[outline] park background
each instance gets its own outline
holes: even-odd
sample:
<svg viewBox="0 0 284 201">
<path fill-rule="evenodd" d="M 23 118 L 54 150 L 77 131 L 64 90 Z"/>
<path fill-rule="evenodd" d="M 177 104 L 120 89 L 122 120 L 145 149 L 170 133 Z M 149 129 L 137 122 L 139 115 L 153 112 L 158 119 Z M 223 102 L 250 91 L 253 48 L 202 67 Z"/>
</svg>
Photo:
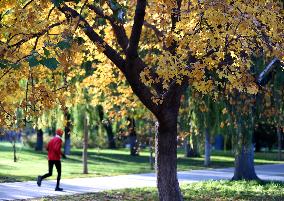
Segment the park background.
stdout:
<svg viewBox="0 0 284 201">
<path fill-rule="evenodd" d="M 46 169 L 46 152 L 44 147 L 57 128 L 64 128 L 64 151 L 67 156 L 63 177 L 69 178 L 151 172 L 156 166 L 158 194 L 153 194 L 154 198 L 167 201 L 182 200 L 182 196 L 177 178 L 177 170 L 184 170 L 235 166 L 235 170 L 232 180 L 248 180 L 220 186 L 225 200 L 235 193 L 227 194 L 223 187 L 233 185 L 232 192 L 239 188 L 249 190 L 248 186 L 256 186 L 261 189 L 260 198 L 272 198 L 268 192 L 273 191 L 277 199 L 282 199 L 283 195 L 276 193 L 283 183 L 267 183 L 259 179 L 254 168 L 254 164 L 282 163 L 283 135 L 284 122 L 283 111 L 284 86 L 283 69 L 283 1 L 249 1 L 245 4 L 241 1 L 147 1 L 143 0 L 131 1 L 116 0 L 102 1 L 71 1 L 55 0 L 25 1 L 5 0 L 0 2 L 0 52 L 1 90 L 0 97 L 1 151 L 1 182 L 32 180 Z M 198 187 L 190 186 L 181 188 L 186 198 L 192 198 L 183 189 L 193 189 Z M 251 199 L 255 192 L 248 195 L 247 199 Z"/>
</svg>

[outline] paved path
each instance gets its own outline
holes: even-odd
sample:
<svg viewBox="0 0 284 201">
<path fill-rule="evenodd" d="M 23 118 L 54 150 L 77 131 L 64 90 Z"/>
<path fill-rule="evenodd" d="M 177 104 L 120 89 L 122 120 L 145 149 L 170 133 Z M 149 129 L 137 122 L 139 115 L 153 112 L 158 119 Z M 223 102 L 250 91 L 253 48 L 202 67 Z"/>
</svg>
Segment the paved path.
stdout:
<svg viewBox="0 0 284 201">
<path fill-rule="evenodd" d="M 0 184 L 0 200 L 26 199 L 29 198 L 37 198 L 45 196 L 67 195 L 81 193 L 105 191 L 106 190 L 127 188 L 142 187 L 152 187 L 156 186 L 156 178 L 154 173 L 147 174 L 127 175 L 108 177 L 85 178 L 67 179 L 63 179 L 60 186 L 64 188 L 64 192 L 58 192 L 54 191 L 56 181 L 53 180 L 43 181 L 41 187 L 37 187 L 36 182 L 34 181 L 23 182 L 5 183 Z M 188 183 L 207 180 L 214 179 L 212 180 L 228 179 L 232 178 L 234 168 L 224 168 L 224 169 L 196 170 L 179 172 L 178 175 L 180 183 Z M 276 165 L 264 165 L 255 167 L 258 175 L 261 179 L 268 180 L 277 180 L 284 181 L 284 164 L 278 164 Z"/>
</svg>

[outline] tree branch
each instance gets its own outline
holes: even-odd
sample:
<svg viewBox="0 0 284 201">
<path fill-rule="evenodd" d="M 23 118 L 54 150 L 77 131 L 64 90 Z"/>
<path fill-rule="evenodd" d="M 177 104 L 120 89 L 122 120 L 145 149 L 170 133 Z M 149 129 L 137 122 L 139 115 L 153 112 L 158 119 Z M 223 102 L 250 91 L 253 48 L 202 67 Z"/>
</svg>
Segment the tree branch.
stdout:
<svg viewBox="0 0 284 201">
<path fill-rule="evenodd" d="M 96 14 L 102 18 L 103 18 L 109 21 L 112 27 L 116 37 L 118 43 L 123 50 L 125 54 L 126 53 L 127 45 L 128 47 L 129 40 L 127 36 L 126 32 L 122 24 L 117 24 L 114 18 L 110 16 L 104 14 L 102 10 L 98 8 L 93 5 L 88 5 L 89 9 L 93 10 Z"/>
<path fill-rule="evenodd" d="M 161 32 L 158 28 L 151 24 L 146 21 L 144 21 L 144 26 L 148 28 L 153 30 L 155 33 L 159 41 L 161 41 L 164 36 L 163 32 Z"/>
<path fill-rule="evenodd" d="M 35 0 L 30 0 L 28 3 L 27 2 L 23 8 L 24 9 Z"/>
<path fill-rule="evenodd" d="M 64 21 L 58 22 L 53 24 L 49 26 L 45 29 L 38 33 L 30 34 L 30 35 L 26 37 L 14 44 L 8 46 L 8 48 L 19 47 L 24 43 L 32 39 L 43 35 L 49 31 L 51 29 L 55 27 L 59 26 L 65 22 L 65 19 Z"/>
<path fill-rule="evenodd" d="M 265 67 L 265 68 L 259 75 L 257 79 L 257 83 L 260 85 L 264 84 L 263 83 L 263 81 L 272 70 L 276 68 L 276 65 L 273 65 L 278 61 L 280 60 L 276 57 Z"/>
<path fill-rule="evenodd" d="M 174 8 L 172 9 L 171 18 L 172 24 L 171 31 L 174 32 L 176 28 L 176 24 L 179 20 L 180 22 L 180 15 L 181 1 L 183 0 L 176 0 L 176 8 Z M 176 54 L 177 43 L 178 42 L 174 40 L 169 48 L 168 48 L 171 54 L 174 55 Z"/>
<path fill-rule="evenodd" d="M 123 58 L 110 46 L 97 34 L 86 20 L 86 19 L 81 16 L 77 11 L 69 7 L 65 4 L 61 4 L 58 8 L 62 13 L 64 13 L 67 19 L 71 18 L 75 18 L 79 17 L 79 20 L 82 22 L 79 24 L 79 28 L 80 26 L 84 32 L 89 38 L 92 42 L 102 47 L 103 51 L 103 52 L 119 69 L 123 72 L 125 72 L 125 62 Z M 56 0 L 52 0 L 53 3 Z"/>
<path fill-rule="evenodd" d="M 81 22 L 79 25 L 92 42 L 96 44 L 102 45 L 104 54 L 120 69 L 125 76 L 131 87 L 133 91 L 139 98 L 144 105 L 156 115 L 158 115 L 158 107 L 152 100 L 153 95 L 148 87 L 143 84 L 140 78 L 140 74 L 142 70 L 146 67 L 146 64 L 139 58 L 137 53 L 138 45 L 144 20 L 146 4 L 146 0 L 138 0 L 134 23 L 131 35 L 132 35 L 130 44 L 127 49 L 127 53 L 136 52 L 137 57 L 128 56 L 126 61 L 111 47 L 99 36 L 85 19 L 75 10 L 69 7 L 65 4 L 61 4 L 58 8 L 61 12 L 65 14 L 66 18 L 79 18 Z M 52 0 L 53 2 L 56 0 Z"/>
<path fill-rule="evenodd" d="M 127 56 L 130 58 L 134 58 L 138 57 L 138 46 L 142 30 L 142 27 L 144 23 L 145 12 L 146 8 L 146 0 L 138 0 L 137 2 L 134 19 L 134 23 L 133 25 L 131 34 L 128 48 L 127 49 Z"/>
<path fill-rule="evenodd" d="M 2 102 L 0 102 L 0 107 L 3 111 L 5 113 L 9 116 L 14 119 L 12 115 L 8 112 L 6 111 L 2 104 Z"/>
</svg>

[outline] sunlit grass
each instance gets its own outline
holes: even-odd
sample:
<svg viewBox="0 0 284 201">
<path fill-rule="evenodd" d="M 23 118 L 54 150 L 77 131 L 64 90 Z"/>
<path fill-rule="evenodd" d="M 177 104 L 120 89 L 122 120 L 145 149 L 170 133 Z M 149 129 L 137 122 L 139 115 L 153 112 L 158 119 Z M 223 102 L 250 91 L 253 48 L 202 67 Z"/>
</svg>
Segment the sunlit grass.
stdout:
<svg viewBox="0 0 284 201">
<path fill-rule="evenodd" d="M 226 201 L 230 200 L 247 201 L 273 201 L 271 200 L 279 201 L 284 200 L 284 183 L 276 182 L 259 182 L 253 181 L 249 182 L 245 181 L 208 181 L 204 182 L 200 182 L 188 184 L 181 185 L 182 192 L 184 196 L 184 201 Z M 99 201 L 103 200 L 114 201 L 145 201 L 143 200 L 152 201 L 158 201 L 158 196 L 156 188 L 137 188 L 135 189 L 127 189 L 121 190 L 107 191 L 99 193 L 90 193 L 78 195 L 66 196 L 61 196 L 52 198 L 48 198 L 34 199 L 32 200 L 47 201 L 59 201 L 88 200 Z"/>
<path fill-rule="evenodd" d="M 63 171 L 62 174 L 62 178 L 90 177 L 103 176 L 109 176 L 125 174 L 144 173 L 152 172 L 149 162 L 149 153 L 146 149 L 141 151 L 139 156 L 129 156 L 129 149 L 108 150 L 110 149 L 90 149 L 88 153 L 89 158 L 88 163 L 89 175 L 82 174 L 83 169 L 82 162 L 82 150 L 78 149 L 72 149 L 72 154 L 67 159 L 63 159 L 62 166 Z M 32 149 L 24 147 L 20 148 L 17 154 L 18 158 L 18 162 L 13 162 L 13 153 L 11 145 L 8 143 L 0 143 L 0 182 L 13 181 L 19 181 L 34 180 L 39 175 L 41 175 L 47 172 L 47 152 L 37 152 Z M 180 171 L 196 169 L 204 169 L 202 157 L 192 158 L 185 158 L 183 155 L 182 150 L 179 150 L 178 155 L 178 170 Z M 211 168 L 234 167 L 234 158 L 231 152 L 213 152 Z M 272 160 L 276 154 L 269 155 L 261 154 L 256 154 L 256 164 L 281 163 L 281 162 Z M 50 179 L 56 179 L 56 170 L 54 170 L 54 174 Z"/>
</svg>

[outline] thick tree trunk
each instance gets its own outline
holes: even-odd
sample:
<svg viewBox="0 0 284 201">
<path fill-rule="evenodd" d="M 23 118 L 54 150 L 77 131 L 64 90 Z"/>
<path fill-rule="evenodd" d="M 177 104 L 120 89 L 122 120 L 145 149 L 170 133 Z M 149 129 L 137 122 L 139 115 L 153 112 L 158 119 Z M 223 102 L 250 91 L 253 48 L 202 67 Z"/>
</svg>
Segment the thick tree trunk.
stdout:
<svg viewBox="0 0 284 201">
<path fill-rule="evenodd" d="M 164 119 L 160 119 L 158 123 L 158 128 L 156 134 L 156 144 L 155 142 L 156 150 L 156 162 L 157 182 L 159 197 L 160 201 L 179 201 L 183 200 L 180 190 L 177 175 L 177 115 L 173 114 L 168 114 Z"/>
<path fill-rule="evenodd" d="M 211 147 L 210 142 L 210 135 L 209 130 L 207 127 L 205 130 L 205 153 L 204 157 L 205 157 L 204 161 L 204 165 L 207 166 L 211 165 L 210 164 Z"/>
<path fill-rule="evenodd" d="M 83 149 L 83 174 L 88 174 L 88 165 L 87 161 L 88 157 L 87 155 L 88 147 L 88 120 L 86 115 L 85 114 L 84 121 L 84 134 Z"/>
<path fill-rule="evenodd" d="M 247 145 L 245 145 L 243 144 L 241 149 L 239 153 L 235 155 L 235 168 L 234 175 L 232 179 L 233 180 L 259 180 L 259 179 L 256 174 L 254 166 L 254 152 L 252 144 L 251 143 Z"/>
<path fill-rule="evenodd" d="M 43 133 L 42 129 L 38 129 L 37 132 L 37 138 L 35 150 L 38 151 L 42 151 L 43 149 Z"/>
<path fill-rule="evenodd" d="M 277 131 L 278 145 L 278 160 L 282 160 L 282 141 L 281 130 L 279 126 L 277 127 Z"/>
</svg>

